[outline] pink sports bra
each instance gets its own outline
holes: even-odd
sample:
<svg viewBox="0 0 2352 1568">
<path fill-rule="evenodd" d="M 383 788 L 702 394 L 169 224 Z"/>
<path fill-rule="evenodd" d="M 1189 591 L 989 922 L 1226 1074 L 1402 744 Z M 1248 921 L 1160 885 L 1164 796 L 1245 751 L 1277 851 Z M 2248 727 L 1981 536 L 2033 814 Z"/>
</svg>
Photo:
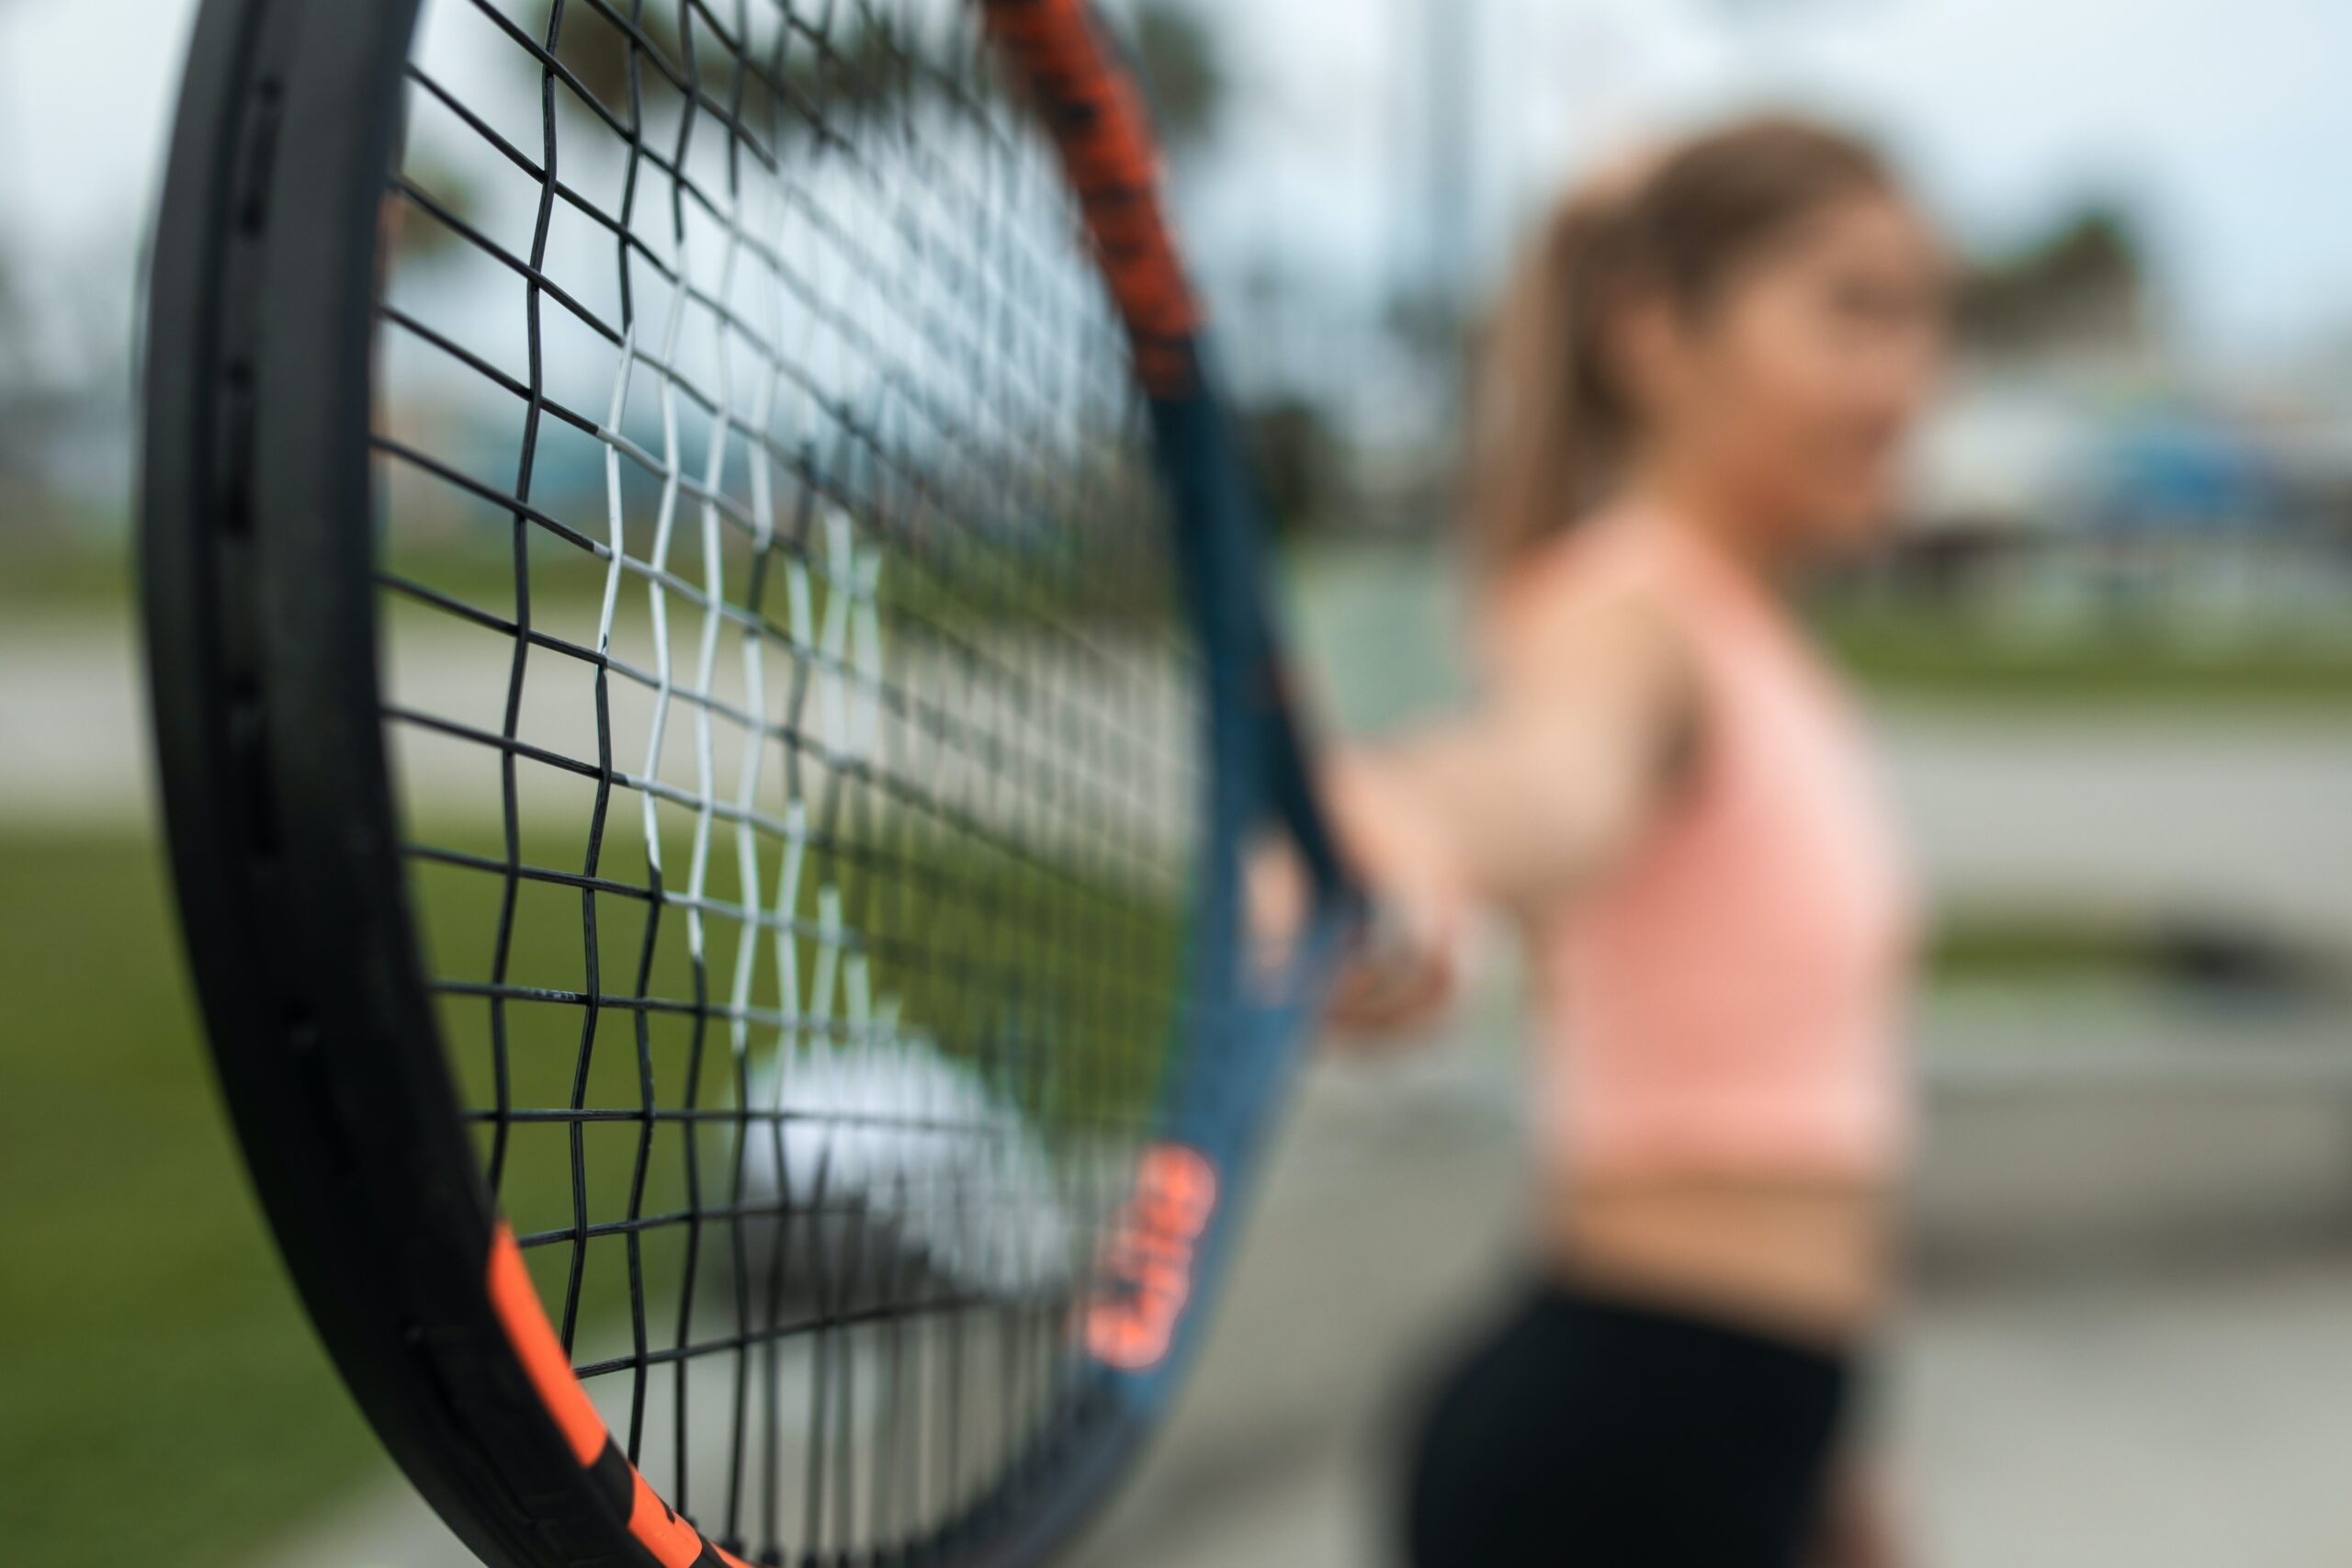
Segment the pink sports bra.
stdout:
<svg viewBox="0 0 2352 1568">
<path fill-rule="evenodd" d="M 1690 530 L 1665 520 L 1627 516 L 1596 521 L 1536 569 L 1572 579 L 1529 585 L 1542 592 L 1645 593 L 1671 616 L 1696 664 L 1700 708 L 1692 770 L 1630 851 L 1596 883 L 1537 919 L 1534 967 L 1548 1034 L 1539 1056 L 1545 1154 L 1577 1179 L 1713 1175 L 1878 1179 L 1894 1174 L 1909 1134 L 1909 1077 L 1901 1046 L 1915 921 L 1908 879 L 1859 719 L 1845 691 L 1772 595 Z"/>
</svg>

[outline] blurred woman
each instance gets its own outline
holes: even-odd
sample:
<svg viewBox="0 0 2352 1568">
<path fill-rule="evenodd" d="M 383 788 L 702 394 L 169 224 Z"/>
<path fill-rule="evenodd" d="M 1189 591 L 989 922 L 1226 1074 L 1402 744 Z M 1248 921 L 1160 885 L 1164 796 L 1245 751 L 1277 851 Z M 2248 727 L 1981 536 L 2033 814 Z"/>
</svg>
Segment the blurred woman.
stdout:
<svg viewBox="0 0 2352 1568">
<path fill-rule="evenodd" d="M 1415 1567 L 1776 1568 L 1894 1562 L 1890 1535 L 1838 1456 L 1858 1368 L 1891 1304 L 1889 1216 L 1905 1167 L 1907 1116 L 1900 1034 L 1912 921 L 1901 863 L 1849 697 L 1783 600 L 1808 568 L 1866 543 L 1893 509 L 1902 442 L 1931 389 L 1941 351 L 1944 266 L 1934 235 L 1878 155 L 1849 137 L 1794 119 L 1763 118 L 1705 133 L 1575 194 L 1547 224 L 1496 320 L 1477 409 L 1470 519 L 1483 577 L 1484 700 L 1455 721 L 1340 760 L 1329 782 L 1342 838 L 1410 944 L 1369 959 L 1341 986 L 1341 1020 L 1366 1027 L 1412 1021 L 1448 989 L 1452 930 L 1471 904 L 1507 911 L 1528 944 L 1543 1029 L 1536 1056 L 1542 1266 L 1504 1322 L 1458 1361 L 1430 1402 L 1414 1449 L 1405 1534 Z"/>
</svg>

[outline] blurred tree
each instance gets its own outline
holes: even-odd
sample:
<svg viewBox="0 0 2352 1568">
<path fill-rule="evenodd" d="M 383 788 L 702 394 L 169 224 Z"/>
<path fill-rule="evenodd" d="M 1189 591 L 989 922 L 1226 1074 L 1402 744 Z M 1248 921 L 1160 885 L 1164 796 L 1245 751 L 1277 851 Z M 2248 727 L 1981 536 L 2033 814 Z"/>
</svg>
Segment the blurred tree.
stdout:
<svg viewBox="0 0 2352 1568">
<path fill-rule="evenodd" d="M 28 513 L 38 490 L 36 469 L 40 441 L 53 412 L 53 400 L 34 364 L 28 313 L 21 302 L 13 259 L 6 249 L 0 249 L 0 528 L 20 520 Z M 0 0 L 0 10 L 5 10 L 10 0 Z"/>
<path fill-rule="evenodd" d="M 559 61 L 605 107 L 625 118 L 630 99 L 631 55 L 642 51 L 628 31 L 616 25 L 597 8 L 586 4 L 566 3 L 563 7 L 561 30 L 554 51 Z M 645 5 L 628 0 L 615 9 L 628 18 L 639 38 L 670 62 L 682 65 L 685 57 L 673 6 L 663 5 Z M 556 0 L 540 0 L 531 31 L 542 41 L 548 36 Z M 659 68 L 648 65 L 640 69 L 649 73 Z"/>
<path fill-rule="evenodd" d="M 28 369 L 28 350 L 23 312 L 18 301 L 15 275 L 15 262 L 6 248 L 0 248 L 0 386 L 15 385 Z M 5 8 L 11 0 L 0 0 L 0 8 Z"/>
<path fill-rule="evenodd" d="M 1285 393 L 1244 410 L 1245 434 L 1251 448 L 1272 527 L 1278 535 L 1291 536 L 1318 528 L 1329 521 L 1337 507 L 1341 479 L 1340 446 L 1322 407 L 1312 399 Z"/>
<path fill-rule="evenodd" d="M 19 499 L 30 490 L 28 454 L 24 449 L 28 437 L 27 404 L 32 395 L 29 335 L 16 281 L 14 258 L 6 247 L 5 231 L 0 231 L 0 526 L 20 512 Z M 0 18 L 15 8 L 16 0 L 0 0 Z"/>
<path fill-rule="evenodd" d="M 628 119 L 634 58 L 640 102 L 678 101 L 671 78 L 702 74 L 707 91 L 722 102 L 731 101 L 739 64 L 702 20 L 682 28 L 685 7 L 673 0 L 565 0 L 554 56 L 617 120 Z M 886 17 L 845 7 L 820 45 L 796 31 L 786 33 L 780 73 L 772 55 L 755 59 L 744 87 L 743 119 L 756 130 L 775 120 L 788 133 L 806 132 L 808 114 L 858 118 L 899 106 L 928 77 L 910 70 L 910 53 Z M 554 17 L 556 0 L 537 0 L 525 26 L 544 41 Z M 574 95 L 560 91 L 558 100 L 572 111 L 586 112 Z M 788 103 L 775 103 L 770 83 L 781 79 Z M 760 34 L 763 49 L 775 47 Z"/>
<path fill-rule="evenodd" d="M 458 167 L 413 150 L 403 158 L 401 172 L 408 181 L 457 220 L 478 227 L 481 219 L 482 197 L 477 183 Z M 426 262 L 453 250 L 458 244 L 458 232 L 430 215 L 414 209 L 406 200 L 396 197 L 389 201 L 385 209 L 388 236 L 401 265 Z"/>
<path fill-rule="evenodd" d="M 913 69 L 921 46 L 882 13 L 843 7 L 821 46 L 797 32 L 789 34 L 780 72 L 772 59 L 762 59 L 746 85 L 745 120 L 757 128 L 777 114 L 789 131 L 806 131 L 808 116 L 858 118 L 896 109 L 934 82 L 933 73 Z M 554 54 L 564 68 L 617 119 L 628 118 L 634 56 L 639 93 L 649 99 L 675 99 L 668 77 L 686 74 L 690 42 L 699 70 L 721 75 L 720 98 L 731 96 L 736 62 L 721 58 L 706 22 L 682 28 L 683 6 L 673 0 L 564 0 Z M 1229 96 L 1227 76 L 1212 32 L 1181 0 L 1143 0 L 1136 13 L 1135 42 L 1140 68 L 1171 150 L 1194 148 L 1213 138 Z M 546 40 L 555 17 L 556 0 L 536 0 L 522 23 L 536 39 Z M 775 104 L 764 78 L 782 80 L 789 104 Z M 558 93 L 568 112 L 588 112 L 571 92 Z M 939 74 L 957 74 L 943 62 Z"/>
<path fill-rule="evenodd" d="M 9 248 L 10 235 L 0 230 L 0 529 L 22 533 L 28 525 L 104 526 L 120 517 L 121 481 L 130 463 L 133 358 L 129 339 L 140 254 L 134 231 L 127 220 L 111 236 L 44 252 Z"/>
<path fill-rule="evenodd" d="M 1229 97 L 1227 73 L 1214 35 L 1193 12 L 1177 0 L 1143 0 L 1136 10 L 1135 39 L 1138 68 L 1149 93 L 1164 137 L 1171 151 L 1188 151 L 1213 140 Z"/>
<path fill-rule="evenodd" d="M 2146 332 L 2147 282 L 2143 243 L 2134 222 L 2119 203 L 2091 202 L 2059 221 L 2048 231 L 2012 252 L 1980 262 L 1962 278 L 1958 320 L 1964 342 L 1980 349 L 2014 353 L 2083 346 L 2129 346 Z"/>
</svg>

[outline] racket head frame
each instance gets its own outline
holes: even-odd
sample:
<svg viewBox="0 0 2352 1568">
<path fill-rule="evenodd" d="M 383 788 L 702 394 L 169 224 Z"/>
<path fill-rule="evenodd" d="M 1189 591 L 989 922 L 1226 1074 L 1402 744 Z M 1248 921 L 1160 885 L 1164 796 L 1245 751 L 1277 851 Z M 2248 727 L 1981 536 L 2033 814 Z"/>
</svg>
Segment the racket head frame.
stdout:
<svg viewBox="0 0 2352 1568">
<path fill-rule="evenodd" d="M 494 1280 L 504 1241 L 438 1037 L 408 890 L 381 710 L 368 435 L 379 242 L 378 213 L 420 0 L 205 0 L 190 46 L 150 280 L 141 557 L 161 796 L 187 949 L 222 1092 L 288 1266 L 343 1377 L 405 1473 L 471 1550 L 489 1562 L 553 1564 L 596 1553 L 673 1568 L 733 1561 L 673 1517 L 608 1443 L 592 1459 Z M 1013 57 L 1064 153 L 1142 366 L 1210 716 L 1187 1042 L 1162 1098 L 1161 1144 L 1211 1171 L 1216 1199 L 1194 1236 L 1185 1297 L 1156 1354 L 1099 1366 L 1088 1447 L 1033 1473 L 1020 1470 L 918 1561 L 1010 1568 L 1052 1556 L 1114 1488 L 1160 1420 L 1198 1346 L 1259 1161 L 1355 908 L 1318 811 L 1284 681 L 1253 483 L 1199 328 L 1160 210 L 1142 102 L 1084 0 L 976 0 Z M 1309 931 L 1279 975 L 1246 964 L 1241 860 L 1271 826 L 1294 838 L 1318 896 Z M 1103 180 L 1082 143 L 1108 134 L 1130 155 Z"/>
</svg>

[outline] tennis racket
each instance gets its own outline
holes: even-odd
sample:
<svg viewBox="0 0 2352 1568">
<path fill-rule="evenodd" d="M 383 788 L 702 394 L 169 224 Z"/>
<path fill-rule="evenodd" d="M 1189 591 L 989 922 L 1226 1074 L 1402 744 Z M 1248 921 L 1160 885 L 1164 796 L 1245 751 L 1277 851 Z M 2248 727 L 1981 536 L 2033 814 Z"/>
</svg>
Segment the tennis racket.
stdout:
<svg viewBox="0 0 2352 1568">
<path fill-rule="evenodd" d="M 226 1101 L 277 1240 L 323 1341 L 382 1440 L 458 1537 L 489 1563 L 1031 1563 L 1050 1555 L 1123 1474 L 1183 1375 L 1321 987 L 1354 918 L 1285 703 L 1249 473 L 1209 372 L 1136 90 L 1079 0 L 205 0 L 183 88 L 150 295 L 142 570 L 163 795 L 187 946 Z M 1244 931 L 1240 865 L 1269 834 L 1289 840 L 1315 893 L 1303 937 L 1269 956 Z"/>
</svg>

